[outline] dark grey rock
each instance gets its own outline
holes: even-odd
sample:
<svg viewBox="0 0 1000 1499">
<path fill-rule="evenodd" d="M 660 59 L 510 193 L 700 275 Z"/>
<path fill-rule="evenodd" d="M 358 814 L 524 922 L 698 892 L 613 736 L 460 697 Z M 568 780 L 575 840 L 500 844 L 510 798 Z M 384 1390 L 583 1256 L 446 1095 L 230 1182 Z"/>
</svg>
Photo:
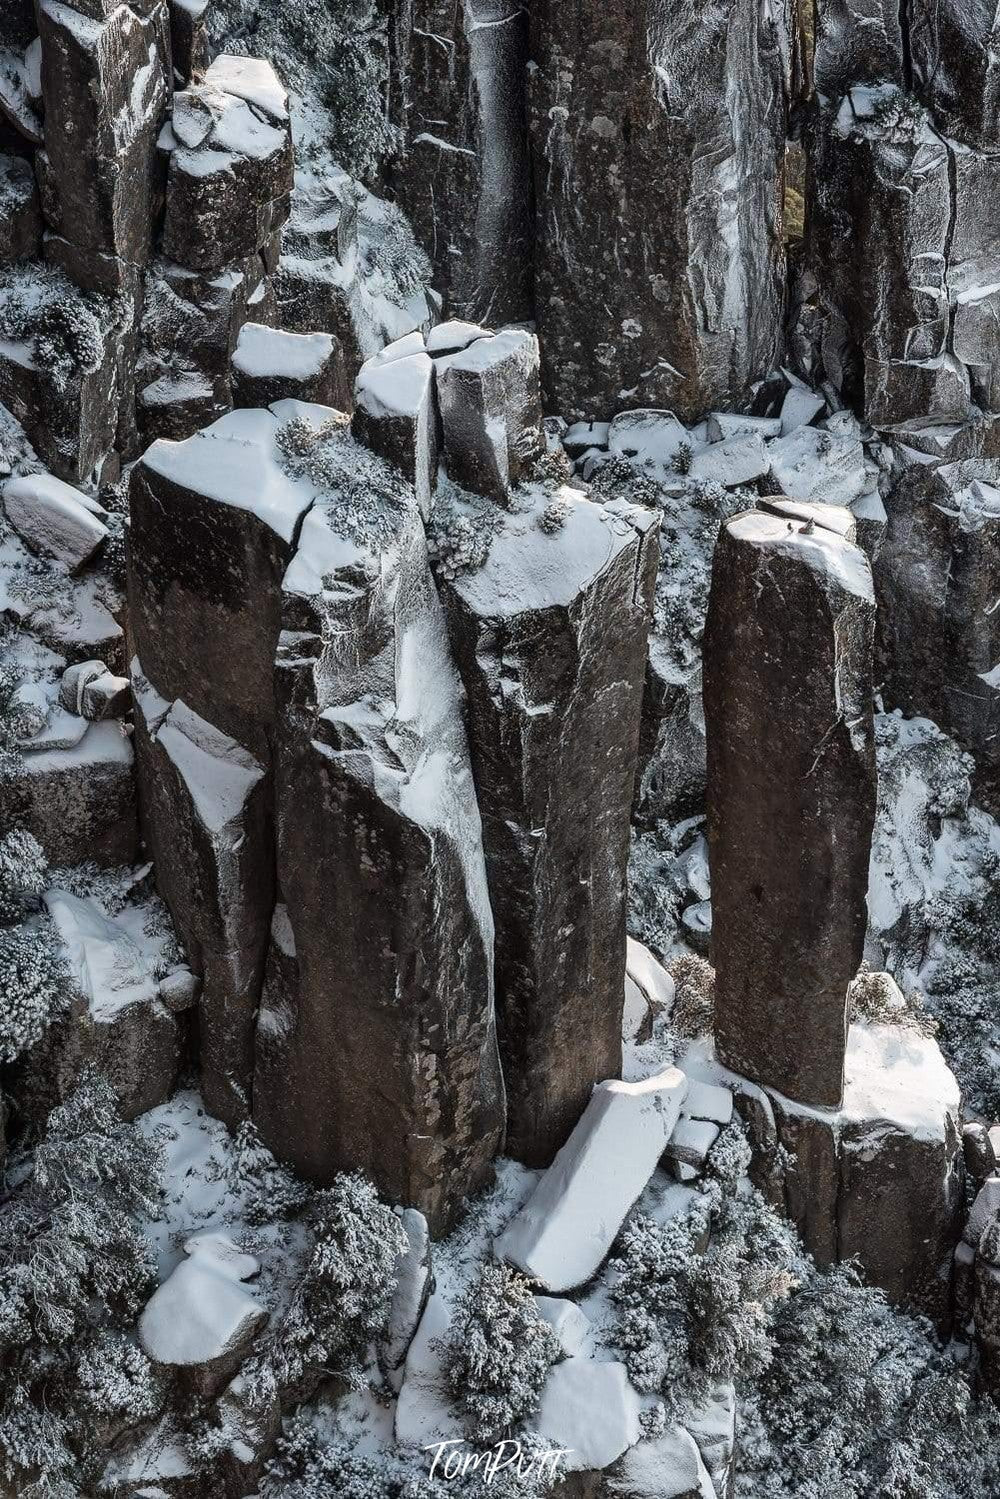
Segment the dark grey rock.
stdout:
<svg viewBox="0 0 1000 1499">
<path fill-rule="evenodd" d="M 305 516 L 294 560 L 284 577 L 284 626 L 276 671 L 280 704 L 276 753 L 277 873 L 293 936 L 297 983 L 275 985 L 295 1013 L 277 1024 L 270 990 L 266 1014 L 254 1099 L 255 1119 L 272 1150 L 313 1180 L 326 1181 L 344 1167 L 365 1169 L 391 1199 L 419 1207 L 437 1234 L 453 1222 L 463 1196 L 483 1183 L 502 1139 L 504 1106 L 493 1011 L 493 931 L 479 823 L 456 676 L 449 657 L 445 626 L 428 567 L 425 538 L 413 491 L 392 467 L 353 444 L 344 429 L 327 437 L 326 470 L 342 474 Z"/>
<path fill-rule="evenodd" d="M 232 1126 L 250 1114 L 254 1031 L 274 895 L 270 785 L 266 767 L 228 736 L 190 710 L 183 701 L 165 702 L 144 676 L 142 662 L 134 662 L 132 684 L 137 706 L 136 735 L 144 839 L 154 861 L 156 879 L 194 972 L 203 979 L 198 1002 L 198 1049 L 202 1095 L 209 1110 Z"/>
<path fill-rule="evenodd" d="M 22 157 L 0 153 L 0 266 L 35 258 L 40 251 L 42 227 L 37 187 L 30 163 Z"/>
<path fill-rule="evenodd" d="M 989 771 L 1000 768 L 1000 613 L 994 609 L 1000 572 L 1000 460 L 969 459 L 935 468 L 922 465 L 907 469 L 887 500 L 888 527 L 874 573 L 879 603 L 879 633 L 888 704 L 912 714 L 927 716 L 949 733 Z"/>
<path fill-rule="evenodd" d="M 211 53 L 206 21 L 210 0 L 169 0 L 172 59 L 174 72 L 185 83 L 195 81 L 204 75 L 210 63 Z"/>
<path fill-rule="evenodd" d="M 525 115 L 525 85 L 528 44 L 528 19 L 525 7 L 507 5 L 504 0 L 474 0 L 459 6 L 452 0 L 419 0 L 394 7 L 390 33 L 393 53 L 389 104 L 403 135 L 402 150 L 390 166 L 389 183 L 434 263 L 434 284 L 444 292 L 449 310 L 457 317 L 498 322 L 517 321 L 531 314 L 531 191 Z"/>
<path fill-rule="evenodd" d="M 12 823 L 20 823 L 35 835 L 51 866 L 69 866 L 90 861 L 105 867 L 133 864 L 139 847 L 132 747 L 118 721 L 92 724 L 74 747 L 25 753 L 17 770 L 5 782 L 0 800 Z"/>
<path fill-rule="evenodd" d="M 561 523 L 547 532 L 543 519 L 553 499 L 547 490 L 522 490 L 511 512 L 501 511 L 487 560 L 480 569 L 440 580 L 452 644 L 469 700 L 470 736 L 497 936 L 498 1020 L 508 1093 L 508 1149 L 518 1160 L 546 1165 L 571 1132 L 596 1082 L 620 1075 L 625 952 L 625 875 L 649 614 L 658 556 L 653 515 L 626 505 L 600 506 L 567 489 L 560 492 Z"/>
<path fill-rule="evenodd" d="M 40 0 L 37 9 L 42 46 L 42 86 L 45 103 L 45 149 L 50 189 L 43 201 L 50 229 L 77 246 L 140 265 L 148 258 L 160 185 L 155 141 L 170 97 L 168 16 L 165 3 L 86 7 L 85 18 L 57 0 Z"/>
<path fill-rule="evenodd" d="M 242 260 L 264 246 L 288 216 L 293 177 L 291 132 L 285 91 L 271 65 L 258 59 L 221 55 L 205 73 L 203 81 L 174 96 L 172 120 L 159 141 L 168 161 L 163 250 L 168 258 L 198 271 L 216 270 Z"/>
<path fill-rule="evenodd" d="M 438 466 L 438 432 L 439 420 L 434 363 L 423 350 L 392 357 L 392 351 L 398 345 L 390 345 L 387 350 L 364 363 L 355 383 L 355 406 L 352 428 L 357 438 L 396 466 L 413 485 L 423 516 L 429 517 Z M 410 339 L 402 339 L 398 346 L 408 346 Z"/>
<path fill-rule="evenodd" d="M 492 337 L 476 339 L 459 352 L 435 359 L 445 454 L 450 478 L 466 489 L 507 505 L 513 487 L 527 474 L 543 447 L 539 385 L 539 350 L 537 337 L 523 329 L 509 328 Z"/>
<path fill-rule="evenodd" d="M 234 405 L 238 407 L 263 407 L 285 398 L 311 402 L 343 410 L 348 403 L 343 355 L 338 339 L 327 333 L 290 333 L 252 321 L 244 324 L 232 356 L 231 369 Z"/>
<path fill-rule="evenodd" d="M 543 382 L 547 404 L 569 419 L 608 415 L 622 404 L 671 408 L 684 417 L 739 403 L 775 364 L 781 346 L 785 274 L 780 199 L 791 70 L 791 14 L 783 3 L 763 11 L 748 0 L 709 13 L 693 3 L 670 7 L 619 0 L 568 7 L 554 0 L 532 6 L 528 112 L 536 207 L 535 307 L 543 355 Z"/>
<path fill-rule="evenodd" d="M 876 794 L 871 679 L 874 597 L 868 560 L 853 543 L 854 520 L 840 507 L 798 504 L 778 498 L 723 524 L 716 547 L 704 641 L 703 680 L 708 767 L 707 824 L 712 886 L 716 1032 L 719 1056 L 732 1070 L 810 1104 L 836 1107 L 842 1097 L 848 989 L 863 954 L 869 857 Z"/>
</svg>

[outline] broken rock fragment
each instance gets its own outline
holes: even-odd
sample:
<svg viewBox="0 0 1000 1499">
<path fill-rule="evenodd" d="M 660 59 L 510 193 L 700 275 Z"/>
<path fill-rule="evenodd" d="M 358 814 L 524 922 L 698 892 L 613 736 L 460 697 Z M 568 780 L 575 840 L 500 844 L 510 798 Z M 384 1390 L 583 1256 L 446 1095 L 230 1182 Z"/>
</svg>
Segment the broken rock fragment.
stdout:
<svg viewBox="0 0 1000 1499">
<path fill-rule="evenodd" d="M 0 266 L 35 258 L 40 250 L 42 229 L 37 189 L 30 163 L 22 157 L 0 153 Z"/>
<path fill-rule="evenodd" d="M 169 157 L 163 246 L 166 257 L 200 271 L 220 269 L 260 249 L 287 218 L 293 174 L 292 146 L 286 94 L 270 64 L 257 59 L 222 55 L 214 61 L 201 82 L 174 96 L 173 116 L 160 137 L 160 149 Z"/>
<path fill-rule="evenodd" d="M 7 519 L 33 550 L 65 563 L 70 570 L 77 570 L 91 559 L 107 538 L 108 532 L 98 506 L 78 490 L 49 474 L 39 474 L 9 479 L 3 487 L 3 503 Z"/>
<path fill-rule="evenodd" d="M 432 491 L 436 482 L 438 461 L 438 415 L 434 361 L 421 349 L 395 358 L 374 358 L 363 365 L 355 383 L 353 429 L 358 439 L 397 466 L 413 484 L 422 513 L 427 518 L 430 513 Z"/>
<path fill-rule="evenodd" d="M 875 600 L 868 561 L 853 542 L 854 520 L 839 507 L 799 504 L 779 498 L 727 521 L 716 544 L 704 645 L 704 695 L 708 761 L 708 838 L 712 887 L 716 1033 L 719 1057 L 734 1070 L 800 1100 L 836 1108 L 841 1101 L 847 1025 L 847 990 L 861 960 L 865 932 L 869 853 L 876 800 L 870 675 Z"/>
<path fill-rule="evenodd" d="M 283 399 L 295 399 L 345 409 L 346 394 L 342 352 L 338 340 L 329 333 L 292 333 L 271 328 L 255 322 L 246 322 L 240 332 L 231 361 L 234 405 L 238 407 L 264 407 Z"/>
<path fill-rule="evenodd" d="M 438 392 L 449 476 L 466 489 L 506 504 L 512 488 L 527 474 L 531 464 L 541 451 L 541 409 L 538 383 L 539 353 L 537 337 L 523 329 L 509 328 L 490 338 L 476 338 L 458 353 L 437 358 Z"/>
<path fill-rule="evenodd" d="M 599 1084 L 577 1125 L 525 1205 L 496 1241 L 496 1252 L 539 1283 L 547 1292 L 561 1294 L 587 1283 L 601 1266 L 624 1220 L 651 1177 L 677 1123 L 688 1082 L 680 1069 L 670 1068 L 657 1076 L 637 1083 L 610 1081 Z"/>
</svg>

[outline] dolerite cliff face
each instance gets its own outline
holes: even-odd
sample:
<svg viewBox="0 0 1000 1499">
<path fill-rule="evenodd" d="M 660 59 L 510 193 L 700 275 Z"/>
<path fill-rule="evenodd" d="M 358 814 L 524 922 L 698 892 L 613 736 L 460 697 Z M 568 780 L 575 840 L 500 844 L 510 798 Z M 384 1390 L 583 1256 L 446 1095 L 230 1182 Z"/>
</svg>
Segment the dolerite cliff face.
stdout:
<svg viewBox="0 0 1000 1499">
<path fill-rule="evenodd" d="M 395 107 L 405 138 L 404 157 L 390 179 L 434 259 L 437 278 L 457 315 L 482 319 L 523 318 L 533 307 L 542 341 L 543 387 L 550 405 L 568 417 L 591 416 L 622 404 L 671 407 L 686 417 L 743 397 L 777 360 L 785 291 L 781 196 L 793 53 L 790 9 L 739 3 L 723 13 L 651 0 L 642 4 L 442 4 L 420 0 L 395 8 Z"/>
<path fill-rule="evenodd" d="M 1000 976 L 995 939 L 1000 838 L 1000 288 L 993 18 L 978 5 L 820 3 L 809 57 L 788 5 L 398 0 L 357 10 L 261 0 L 15 0 L 0 22 L 0 814 L 0 1115 L 17 1155 L 9 1193 L 47 1233 L 45 1118 L 103 1072 L 122 1116 L 166 1150 L 162 1221 L 140 1204 L 151 1279 L 113 1335 L 156 1384 L 139 1413 L 101 1429 L 79 1492 L 272 1499 L 319 1437 L 283 1420 L 317 1397 L 356 1491 L 402 1494 L 433 1444 L 493 1435 L 467 1384 L 499 1366 L 494 1420 L 573 1453 L 565 1499 L 722 1499 L 736 1490 L 736 1404 L 752 1413 L 747 1473 L 803 1423 L 747 1400 L 743 1350 L 717 1366 L 675 1322 L 753 1329 L 832 1293 L 831 1338 L 866 1293 L 839 1264 L 959 1342 L 962 1386 L 1000 1392 Z M 47 1409 L 50 1352 L 0 1334 L 0 1485 L 35 1494 L 3 1431 L 11 1400 Z M 785 158 L 790 136 L 807 157 L 806 233 L 786 262 Z M 927 1325 L 905 1323 L 906 1364 L 938 1360 Z M 93 1375 L 72 1339 L 53 1399 Z M 102 1336 L 101 1285 L 74 1301 Z M 553 1354 L 516 1410 L 531 1350 Z"/>
</svg>

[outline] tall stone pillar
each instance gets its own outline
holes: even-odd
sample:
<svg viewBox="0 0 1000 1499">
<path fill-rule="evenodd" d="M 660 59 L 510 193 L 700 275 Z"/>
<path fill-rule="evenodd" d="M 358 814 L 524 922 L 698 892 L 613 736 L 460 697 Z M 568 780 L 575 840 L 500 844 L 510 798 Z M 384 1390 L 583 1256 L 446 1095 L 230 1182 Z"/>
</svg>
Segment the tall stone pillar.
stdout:
<svg viewBox="0 0 1000 1499">
<path fill-rule="evenodd" d="M 782 193 L 791 56 L 789 7 L 742 0 L 715 9 L 667 0 L 582 0 L 575 5 L 539 0 L 532 5 L 528 117 L 536 206 L 536 316 L 543 357 L 543 385 L 550 407 L 568 417 L 605 416 L 624 406 L 669 407 L 685 418 L 738 403 L 781 357 L 784 296 Z"/>
<path fill-rule="evenodd" d="M 863 955 L 869 856 L 876 795 L 871 690 L 874 593 L 868 561 L 854 542 L 854 520 L 839 507 L 795 503 L 778 497 L 725 523 L 716 546 L 704 643 L 704 697 L 708 763 L 707 811 L 713 906 L 713 956 L 716 969 L 716 1041 L 719 1058 L 733 1070 L 794 1099 L 835 1109 L 842 1100 L 847 1026 L 847 990 Z"/>
</svg>

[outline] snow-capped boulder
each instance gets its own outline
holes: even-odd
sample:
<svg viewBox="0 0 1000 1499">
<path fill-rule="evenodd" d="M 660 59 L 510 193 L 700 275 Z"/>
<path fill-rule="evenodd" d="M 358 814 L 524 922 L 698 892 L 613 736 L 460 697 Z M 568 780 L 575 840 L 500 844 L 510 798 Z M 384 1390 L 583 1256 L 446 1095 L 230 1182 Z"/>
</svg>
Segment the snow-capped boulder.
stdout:
<svg viewBox="0 0 1000 1499">
<path fill-rule="evenodd" d="M 79 738 L 62 748 L 42 748 L 24 753 L 18 766 L 0 789 L 4 810 L 34 833 L 51 865 L 66 866 L 91 861 L 107 867 L 132 864 L 139 845 L 132 744 L 117 721 L 90 724 Z"/>
<path fill-rule="evenodd" d="M 56 558 L 72 570 L 77 570 L 86 564 L 104 543 L 108 532 L 93 503 L 78 490 L 49 474 L 36 474 L 7 480 L 3 488 L 3 504 L 8 521 L 34 551 Z"/>
<path fill-rule="evenodd" d="M 268 1319 L 267 1309 L 241 1283 L 259 1272 L 259 1263 L 222 1234 L 212 1233 L 191 1238 L 185 1244 L 186 1257 L 148 1301 L 138 1323 L 139 1341 L 150 1360 L 179 1374 L 201 1395 L 210 1396 L 219 1392 L 233 1375 Z"/>
<path fill-rule="evenodd" d="M 726 487 L 737 487 L 751 482 L 766 475 L 770 467 L 769 455 L 758 432 L 750 431 L 706 446 L 691 457 L 688 472 L 691 478 L 720 484 Z"/>
<path fill-rule="evenodd" d="M 396 1404 L 394 1426 L 396 1441 L 402 1447 L 423 1450 L 430 1444 L 456 1437 L 456 1414 L 449 1394 L 444 1363 L 444 1348 L 450 1327 L 450 1310 L 448 1302 L 439 1290 L 430 1296 L 406 1356 L 403 1379 Z"/>
<path fill-rule="evenodd" d="M 46 893 L 45 904 L 63 946 L 74 990 L 86 1002 L 86 1012 L 77 1023 L 59 1062 L 63 1077 L 79 1072 L 87 1063 L 95 1063 L 112 1084 L 124 1117 L 131 1120 L 169 1099 L 179 1068 L 181 1044 L 177 1022 L 160 1001 L 153 973 L 154 956 L 137 931 L 121 918 L 108 917 L 94 898 L 81 898 L 54 888 Z"/>
<path fill-rule="evenodd" d="M 612 1499 L 716 1499 L 716 1491 L 694 1438 L 684 1426 L 673 1424 L 655 1439 L 640 1441 L 629 1449 L 604 1477 L 604 1492 Z"/>
<path fill-rule="evenodd" d="M 530 1199 L 496 1241 L 496 1252 L 554 1294 L 585 1285 L 601 1266 L 624 1220 L 651 1177 L 677 1122 L 687 1085 L 685 1075 L 674 1067 L 656 1076 L 637 1083 L 611 1081 L 600 1083 L 571 1135 L 541 1179 Z"/>
<path fill-rule="evenodd" d="M 163 249 L 166 257 L 198 271 L 225 267 L 260 249 L 287 219 L 293 179 L 293 159 L 287 95 L 271 65 L 263 60 L 222 54 L 207 69 L 201 81 L 174 95 L 172 118 L 161 133 L 159 146 L 168 159 Z"/>
<path fill-rule="evenodd" d="M 566 1449 L 559 1468 L 566 1473 L 604 1469 L 637 1443 L 641 1434 L 640 1419 L 641 1399 L 629 1382 L 624 1364 L 572 1355 L 552 1367 L 543 1386 L 537 1412 L 532 1419 L 533 1427 L 552 1447 Z"/>
<path fill-rule="evenodd" d="M 479 567 L 450 569 L 445 556 L 437 573 L 452 648 L 468 699 L 470 743 L 496 928 L 498 1020 L 507 1089 L 509 1153 L 530 1165 L 547 1165 L 576 1123 L 596 1081 L 620 1074 L 625 946 L 626 865 L 651 601 L 658 557 L 655 520 L 649 511 L 614 502 L 600 506 L 566 485 L 556 490 L 524 485 L 512 509 L 461 512 L 467 526 L 480 527 L 489 551 Z"/>
<path fill-rule="evenodd" d="M 582 1352 L 592 1325 L 586 1314 L 580 1306 L 568 1299 L 538 1295 L 534 1300 L 540 1314 L 556 1333 L 564 1356 L 571 1357 Z"/>
<path fill-rule="evenodd" d="M 507 506 L 511 491 L 528 472 L 531 464 L 542 450 L 538 337 L 521 328 L 508 328 L 491 337 L 475 339 L 457 353 L 436 360 L 437 386 L 449 477 L 465 488 Z"/>
<path fill-rule="evenodd" d="M 342 351 L 338 340 L 329 332 L 295 333 L 268 327 L 256 322 L 247 322 L 242 326 L 232 357 L 233 404 L 237 407 L 265 407 L 278 400 L 293 399 L 344 409 L 347 402 Z"/>
<path fill-rule="evenodd" d="M 869 859 L 876 792 L 871 686 L 874 597 L 869 562 L 853 543 L 854 521 L 846 510 L 776 498 L 725 523 L 716 544 L 704 645 L 704 699 L 708 760 L 708 838 L 711 872 L 716 1037 L 721 1060 L 749 1078 L 811 1103 L 837 1108 L 842 1095 L 848 988 L 864 949 Z"/>
<path fill-rule="evenodd" d="M 363 365 L 355 383 L 355 407 L 352 428 L 357 438 L 399 468 L 414 486 L 421 511 L 425 518 L 429 517 L 432 492 L 436 482 L 438 462 L 438 416 L 434 364 L 429 355 L 422 350 L 381 363 L 377 356 Z"/>
</svg>

